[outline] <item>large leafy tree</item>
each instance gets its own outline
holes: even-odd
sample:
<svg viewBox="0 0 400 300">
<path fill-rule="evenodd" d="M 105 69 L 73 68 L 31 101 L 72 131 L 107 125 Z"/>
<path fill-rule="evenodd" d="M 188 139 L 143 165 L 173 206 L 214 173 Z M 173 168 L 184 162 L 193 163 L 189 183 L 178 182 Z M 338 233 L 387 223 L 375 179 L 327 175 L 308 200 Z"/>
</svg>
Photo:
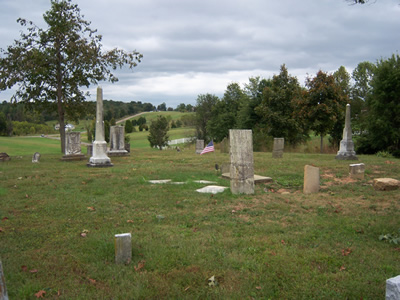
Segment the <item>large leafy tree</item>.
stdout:
<svg viewBox="0 0 400 300">
<path fill-rule="evenodd" d="M 299 84 L 297 78 L 290 75 L 285 65 L 282 65 L 279 74 L 273 76 L 270 86 L 266 87 L 263 94 L 263 99 L 261 103 L 256 109 L 257 114 L 262 117 L 262 123 L 265 128 L 268 135 L 272 137 L 283 137 L 289 143 L 293 145 L 305 140 L 307 134 L 305 128 L 299 118 L 294 117 L 297 110 L 297 104 L 296 100 L 300 97 L 302 89 Z"/>
<path fill-rule="evenodd" d="M 57 111 L 60 125 L 61 151 L 65 152 L 65 119 L 77 119 L 80 114 L 84 114 L 83 105 L 86 96 L 80 88 L 89 86 L 103 80 L 114 82 L 118 80 L 111 71 L 128 64 L 129 68 L 134 68 L 143 56 L 136 51 L 128 52 L 117 48 L 103 52 L 101 43 L 102 37 L 89 27 L 91 23 L 84 20 L 77 5 L 71 3 L 71 0 L 52 0 L 50 10 L 45 13 L 43 17 L 48 27 L 44 29 L 38 27 L 32 22 L 22 19 L 17 19 L 21 26 L 27 27 L 26 32 L 22 32 L 20 40 L 17 40 L 5 50 L 1 49 L 0 64 L 0 91 L 17 85 L 17 89 L 13 98 L 17 101 L 21 101 L 41 110 Z"/>
<path fill-rule="evenodd" d="M 159 115 L 156 120 L 152 121 L 152 122 L 149 129 L 149 134 L 148 139 L 152 148 L 157 147 L 161 150 L 163 149 L 161 148 L 168 145 L 169 135 L 168 137 L 169 124 L 168 119 L 163 116 Z"/>
<path fill-rule="evenodd" d="M 209 134 L 207 129 L 207 125 L 212 115 L 212 110 L 215 105 L 219 102 L 219 98 L 217 96 L 210 94 L 199 94 L 196 101 L 196 106 L 195 108 L 196 112 L 195 119 L 196 135 L 198 139 L 206 140 L 210 140 Z"/>
<path fill-rule="evenodd" d="M 319 71 L 314 78 L 306 78 L 306 86 L 308 90 L 300 99 L 299 104 L 299 114 L 308 124 L 309 128 L 315 132 L 316 134 L 321 136 L 321 154 L 323 150 L 323 137 L 333 130 L 337 122 L 342 122 L 347 102 L 347 97 L 344 96 L 340 86 L 335 81 L 334 76 L 321 71 Z"/>
<path fill-rule="evenodd" d="M 368 114 L 367 135 L 370 149 L 374 152 L 381 150 L 386 150 L 399 157 L 400 157 L 400 56 L 397 54 L 386 60 L 381 59 L 377 64 L 371 84 L 372 88 L 371 94 L 367 97 Z"/>
</svg>

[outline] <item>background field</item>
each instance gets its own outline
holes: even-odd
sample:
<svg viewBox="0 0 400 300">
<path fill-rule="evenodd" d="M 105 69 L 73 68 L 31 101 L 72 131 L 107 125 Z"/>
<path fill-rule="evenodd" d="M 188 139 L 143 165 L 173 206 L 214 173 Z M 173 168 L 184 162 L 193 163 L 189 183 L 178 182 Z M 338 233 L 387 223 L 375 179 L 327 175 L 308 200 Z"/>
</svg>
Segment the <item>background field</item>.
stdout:
<svg viewBox="0 0 400 300">
<path fill-rule="evenodd" d="M 375 192 L 370 181 L 377 177 L 390 177 L 400 179 L 400 160 L 361 155 L 358 160 L 366 164 L 366 180 L 352 180 L 348 178 L 348 162 L 335 160 L 332 154 L 285 153 L 283 159 L 272 159 L 271 153 L 254 153 L 256 174 L 273 177 L 274 183 L 267 185 L 257 185 L 254 195 L 232 195 L 229 190 L 217 195 L 199 194 L 194 190 L 204 186 L 193 181 L 202 179 L 214 181 L 223 186 L 229 186 L 229 182 L 221 178 L 214 168 L 215 163 L 222 164 L 229 162 L 229 155 L 217 152 L 200 156 L 194 154 L 194 148 L 186 147 L 180 153 L 173 150 L 159 151 L 146 146 L 142 148 L 133 147 L 130 157 L 112 158 L 113 168 L 100 169 L 86 167 L 86 162 L 60 162 L 59 141 L 41 138 L 0 138 L 0 151 L 11 151 L 12 161 L 0 163 L 0 255 L 5 273 L 10 299 L 36 299 L 35 293 L 46 291 L 46 298 L 61 299 L 150 299 L 160 298 L 181 299 L 309 299 L 313 298 L 334 299 L 383 299 L 385 291 L 385 280 L 400 274 L 400 246 L 379 240 L 379 236 L 385 234 L 399 235 L 399 192 Z M 131 232 L 133 237 L 133 257 L 130 265 L 114 265 L 114 234 Z M 302 194 L 303 170 L 305 163 L 320 167 L 322 189 L 319 194 L 307 195 Z M 185 185 L 153 185 L 147 182 L 151 179 L 172 179 Z M 31 156 L 36 151 L 43 153 L 40 164 L 31 164 Z M 207 279 L 214 275 L 218 286 L 210 287 Z"/>
</svg>

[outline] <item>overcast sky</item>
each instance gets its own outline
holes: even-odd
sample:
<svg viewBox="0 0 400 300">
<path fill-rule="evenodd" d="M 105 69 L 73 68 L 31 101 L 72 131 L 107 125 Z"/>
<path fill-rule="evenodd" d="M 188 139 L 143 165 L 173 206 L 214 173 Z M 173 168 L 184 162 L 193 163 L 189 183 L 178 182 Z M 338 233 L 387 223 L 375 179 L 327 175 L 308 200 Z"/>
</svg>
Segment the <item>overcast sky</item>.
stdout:
<svg viewBox="0 0 400 300">
<path fill-rule="evenodd" d="M 313 76 L 320 70 L 332 73 L 342 65 L 350 72 L 362 61 L 376 62 L 379 58 L 388 58 L 400 49 L 400 0 L 377 0 L 365 5 L 350 5 L 344 0 L 153 0 L 75 0 L 86 20 L 92 22 L 91 27 L 103 35 L 103 45 L 106 50 L 116 47 L 128 50 L 136 50 L 143 54 L 143 60 L 134 71 L 124 70 L 115 72 L 120 81 L 114 84 L 102 82 L 104 98 L 122 101 L 136 101 L 149 102 L 157 106 L 163 102 L 174 108 L 180 103 L 195 104 L 198 95 L 209 93 L 222 97 L 227 85 L 233 82 L 244 84 L 251 77 L 269 78 L 278 73 L 282 64 L 286 64 L 290 74 L 297 77 L 302 85 L 307 75 Z M 45 26 L 42 16 L 50 7 L 50 0 L 0 0 L 0 48 L 4 49 L 18 38 L 22 27 L 15 21 L 20 17 L 30 20 L 41 27 Z M 9 100 L 11 92 L 0 92 L 0 100 Z M 90 88 L 94 101 L 96 85 Z"/>
</svg>

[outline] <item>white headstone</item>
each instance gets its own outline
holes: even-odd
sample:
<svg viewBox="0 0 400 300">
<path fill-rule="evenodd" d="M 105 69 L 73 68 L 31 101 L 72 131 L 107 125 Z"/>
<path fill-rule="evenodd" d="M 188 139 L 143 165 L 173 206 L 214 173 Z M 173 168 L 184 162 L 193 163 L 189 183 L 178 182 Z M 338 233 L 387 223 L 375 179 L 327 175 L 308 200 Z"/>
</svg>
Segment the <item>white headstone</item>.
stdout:
<svg viewBox="0 0 400 300">
<path fill-rule="evenodd" d="M 347 104 L 346 108 L 345 125 L 343 131 L 343 138 L 340 143 L 340 148 L 335 158 L 339 160 L 357 160 L 356 152 L 354 150 L 354 144 L 352 140 L 351 118 L 350 108 L 350 104 Z"/>
<path fill-rule="evenodd" d="M 386 281 L 386 300 L 399 300 L 400 298 L 400 274 L 399 276 L 391 278 Z"/>
</svg>

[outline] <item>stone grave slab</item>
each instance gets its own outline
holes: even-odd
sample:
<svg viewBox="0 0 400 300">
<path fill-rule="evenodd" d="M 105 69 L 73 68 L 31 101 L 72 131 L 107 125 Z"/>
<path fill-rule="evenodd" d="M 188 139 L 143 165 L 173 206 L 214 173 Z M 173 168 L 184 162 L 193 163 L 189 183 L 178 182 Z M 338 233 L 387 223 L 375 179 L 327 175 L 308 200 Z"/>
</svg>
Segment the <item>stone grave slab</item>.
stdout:
<svg viewBox="0 0 400 300">
<path fill-rule="evenodd" d="M 228 189 L 228 187 L 218 186 L 213 185 L 209 185 L 209 186 L 204 187 L 200 189 L 195 190 L 200 193 L 210 193 L 215 194 L 223 192 L 226 189 Z"/>
<path fill-rule="evenodd" d="M 396 190 L 400 188 L 400 181 L 392 178 L 378 178 L 373 180 L 373 186 L 375 190 L 382 191 L 387 191 Z"/>
<path fill-rule="evenodd" d="M 194 181 L 195 183 L 206 184 L 215 184 L 217 183 L 213 181 L 201 180 L 198 180 Z"/>
<path fill-rule="evenodd" d="M 385 299 L 388 300 L 396 300 L 400 299 L 400 274 L 399 276 L 391 278 L 386 281 L 386 294 Z"/>
<path fill-rule="evenodd" d="M 163 180 L 148 180 L 149 183 L 154 184 L 163 184 L 170 183 L 171 181 L 171 179 L 167 179 Z"/>
<path fill-rule="evenodd" d="M 255 184 L 268 183 L 272 183 L 273 181 L 274 180 L 270 177 L 268 177 L 257 175 L 255 173 L 254 178 L 254 182 Z M 222 178 L 226 179 L 230 179 L 230 173 L 223 173 L 222 176 Z"/>
</svg>

